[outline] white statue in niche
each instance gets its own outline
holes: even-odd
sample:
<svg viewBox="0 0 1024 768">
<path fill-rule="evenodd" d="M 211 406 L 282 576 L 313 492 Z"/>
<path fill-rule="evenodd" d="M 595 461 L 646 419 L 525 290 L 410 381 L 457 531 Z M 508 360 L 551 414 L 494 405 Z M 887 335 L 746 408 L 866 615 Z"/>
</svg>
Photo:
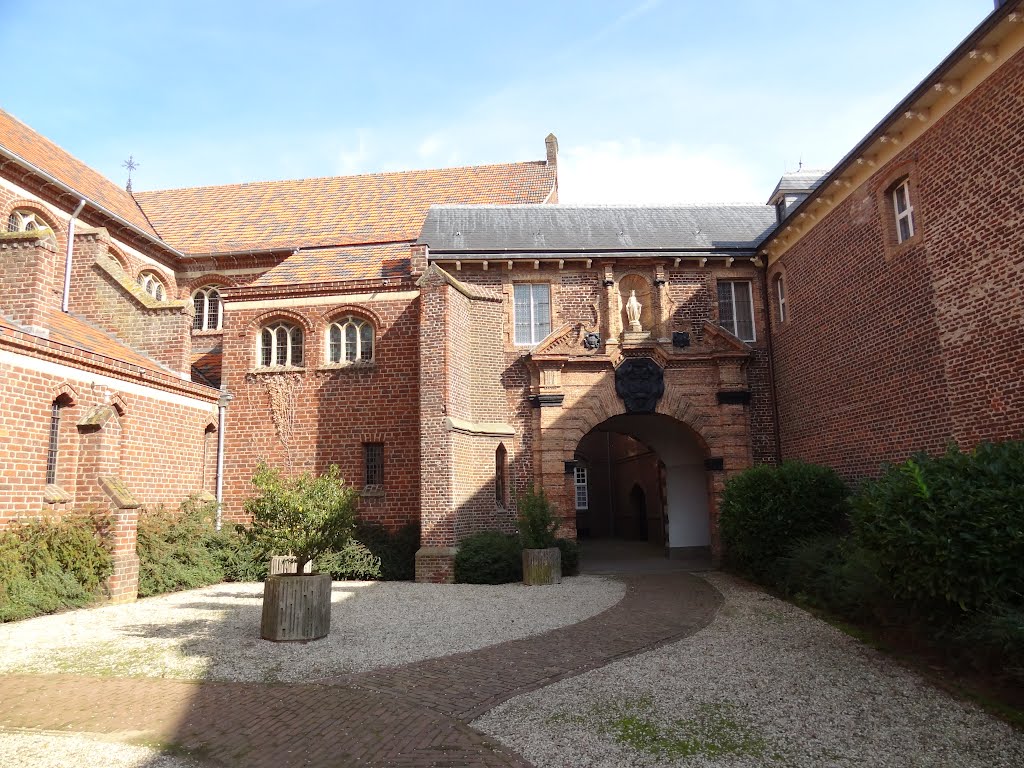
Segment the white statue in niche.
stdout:
<svg viewBox="0 0 1024 768">
<path fill-rule="evenodd" d="M 635 290 L 631 290 L 629 298 L 626 305 L 626 312 L 631 332 L 640 332 L 642 329 L 640 321 L 642 306 L 636 296 Z"/>
</svg>

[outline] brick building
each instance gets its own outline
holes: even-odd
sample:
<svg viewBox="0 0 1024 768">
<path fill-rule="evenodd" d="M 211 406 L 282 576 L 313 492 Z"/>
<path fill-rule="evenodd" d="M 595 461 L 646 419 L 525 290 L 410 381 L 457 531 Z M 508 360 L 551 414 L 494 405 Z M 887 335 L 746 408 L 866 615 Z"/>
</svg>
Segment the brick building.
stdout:
<svg viewBox="0 0 1024 768">
<path fill-rule="evenodd" d="M 557 141 L 549 135 L 544 160 L 502 165 L 131 193 L 119 188 L 7 114 L 0 116 L 0 316 L 0 521 L 94 505 L 114 514 L 119 538 L 113 594 L 129 598 L 135 584 L 134 533 L 138 509 L 200 493 L 221 498 L 224 516 L 241 520 L 249 479 L 261 459 L 297 472 L 335 464 L 360 490 L 361 515 L 391 527 L 419 519 L 423 532 L 416 573 L 419 580 L 447 580 L 457 542 L 475 529 L 513 527 L 515 496 L 535 482 L 557 503 L 567 535 L 644 539 L 675 554 L 716 549 L 717 498 L 727 476 L 755 463 L 797 458 L 831 464 L 852 480 L 913 452 L 1024 436 L 1024 388 L 1021 383 L 1024 268 L 1024 2 L 1003 3 L 831 171 L 787 173 L 765 206 L 581 207 L 557 205 Z"/>
</svg>

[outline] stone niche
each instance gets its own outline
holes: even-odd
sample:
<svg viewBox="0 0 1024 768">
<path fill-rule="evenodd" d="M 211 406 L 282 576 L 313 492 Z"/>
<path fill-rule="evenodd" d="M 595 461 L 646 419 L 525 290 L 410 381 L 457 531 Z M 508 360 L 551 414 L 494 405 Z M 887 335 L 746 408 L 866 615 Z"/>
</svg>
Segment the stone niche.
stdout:
<svg viewBox="0 0 1024 768">
<path fill-rule="evenodd" d="M 626 311 L 626 306 L 632 292 L 635 291 L 636 297 L 641 305 L 640 323 L 644 334 L 651 334 L 655 324 L 655 318 L 652 285 L 648 279 L 636 273 L 629 273 L 619 279 L 618 283 L 620 326 L 625 332 L 629 331 L 630 326 Z"/>
</svg>

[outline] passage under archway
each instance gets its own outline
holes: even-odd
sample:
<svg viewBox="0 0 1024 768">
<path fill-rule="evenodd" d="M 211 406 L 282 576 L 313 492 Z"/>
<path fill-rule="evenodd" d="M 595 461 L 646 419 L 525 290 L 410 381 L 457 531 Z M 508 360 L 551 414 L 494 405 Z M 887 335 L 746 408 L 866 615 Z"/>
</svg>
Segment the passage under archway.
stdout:
<svg viewBox="0 0 1024 768">
<path fill-rule="evenodd" d="M 683 423 L 663 414 L 626 414 L 610 418 L 598 425 L 580 440 L 575 453 L 576 467 L 585 467 L 588 493 L 577 495 L 577 535 L 582 539 L 616 539 L 648 542 L 651 546 L 663 547 L 670 556 L 684 557 L 708 552 L 711 545 L 708 478 L 705 467 L 706 449 L 695 433 Z M 578 501 L 583 496 L 588 502 L 583 509 Z"/>
</svg>

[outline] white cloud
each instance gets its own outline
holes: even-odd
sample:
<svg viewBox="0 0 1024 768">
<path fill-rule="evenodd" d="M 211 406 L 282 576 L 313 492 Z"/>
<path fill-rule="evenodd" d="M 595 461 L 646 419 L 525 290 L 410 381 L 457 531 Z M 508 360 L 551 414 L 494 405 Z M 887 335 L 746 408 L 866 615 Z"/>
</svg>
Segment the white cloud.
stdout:
<svg viewBox="0 0 1024 768">
<path fill-rule="evenodd" d="M 620 203 L 633 204 L 740 202 L 764 202 L 771 190 L 762 189 L 751 170 L 727 147 L 718 146 L 690 148 L 677 143 L 663 144 L 632 139 L 627 141 L 609 141 L 568 148 L 559 155 L 559 200 L 568 203 Z"/>
</svg>

